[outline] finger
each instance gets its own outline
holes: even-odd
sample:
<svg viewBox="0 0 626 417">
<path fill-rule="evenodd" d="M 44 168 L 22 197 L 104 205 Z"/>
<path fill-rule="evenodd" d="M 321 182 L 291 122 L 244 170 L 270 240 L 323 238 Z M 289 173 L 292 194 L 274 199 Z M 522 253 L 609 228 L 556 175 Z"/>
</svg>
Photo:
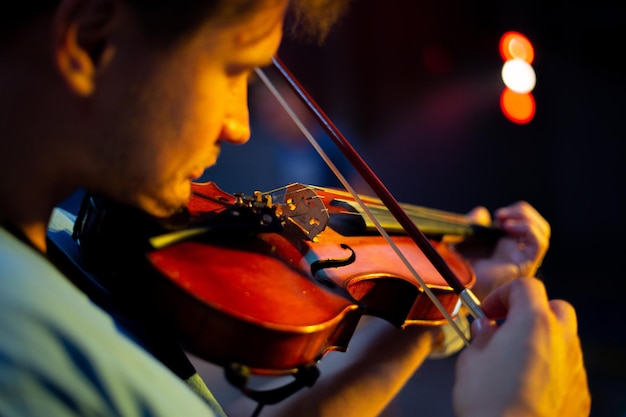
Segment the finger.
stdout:
<svg viewBox="0 0 626 417">
<path fill-rule="evenodd" d="M 550 300 L 549 303 L 551 309 L 556 317 L 566 328 L 571 334 L 577 334 L 578 330 L 577 317 L 576 312 L 574 308 L 571 304 L 566 301 L 562 300 Z"/>
<path fill-rule="evenodd" d="M 498 328 L 495 322 L 487 318 L 479 318 L 475 320 L 471 323 L 472 345 L 479 348 L 487 345 L 489 341 Z"/>
<path fill-rule="evenodd" d="M 510 236 L 515 238 L 517 242 L 528 248 L 534 249 L 528 253 L 532 257 L 543 255 L 549 246 L 549 237 L 544 234 L 537 225 L 521 220 L 516 220 L 508 219 L 502 223 L 501 228 Z"/>
<path fill-rule="evenodd" d="M 546 219 L 531 205 L 523 200 L 514 204 L 497 210 L 494 214 L 495 219 L 499 222 L 503 222 L 509 219 L 516 219 L 521 220 L 523 219 L 534 225 L 540 231 L 542 235 L 549 237 L 551 232 L 550 226 Z"/>
<path fill-rule="evenodd" d="M 548 231 L 550 227 L 546 219 L 530 204 L 524 201 L 520 201 L 504 208 L 499 209 L 494 213 L 494 217 L 501 219 L 511 218 L 526 219 L 534 223 L 544 231 Z"/>
<path fill-rule="evenodd" d="M 507 219 L 501 226 L 504 231 L 511 237 L 515 239 L 518 249 L 525 259 L 520 263 L 526 263 L 532 268 L 525 272 L 528 275 L 534 275 L 534 271 L 539 266 L 549 247 L 549 237 L 542 233 L 537 225 L 523 220 L 517 220 Z"/>
<path fill-rule="evenodd" d="M 478 206 L 471 210 L 467 215 L 468 219 L 474 223 L 481 225 L 485 225 L 486 226 L 491 224 L 491 216 L 489 212 L 486 208 L 482 206 Z"/>
<path fill-rule="evenodd" d="M 545 242 L 549 242 L 549 236 L 542 227 L 527 219 L 507 218 L 500 221 L 499 222 L 500 227 L 509 235 L 517 237 L 522 237 L 526 236 Z"/>
<path fill-rule="evenodd" d="M 531 310 L 544 310 L 548 308 L 548 302 L 546 290 L 544 285 L 539 279 L 528 277 L 520 277 L 497 288 L 482 301 L 482 308 L 488 318 L 495 319 L 514 317 L 524 311 Z"/>
</svg>

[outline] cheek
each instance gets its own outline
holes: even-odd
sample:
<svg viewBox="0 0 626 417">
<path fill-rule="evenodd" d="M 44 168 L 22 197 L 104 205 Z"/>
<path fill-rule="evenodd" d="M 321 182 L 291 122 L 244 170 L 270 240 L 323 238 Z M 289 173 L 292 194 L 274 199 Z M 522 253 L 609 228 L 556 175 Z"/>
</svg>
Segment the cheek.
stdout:
<svg viewBox="0 0 626 417">
<path fill-rule="evenodd" d="M 159 178 L 164 182 L 169 180 L 174 181 L 199 165 L 214 162 L 215 146 L 221 133 L 226 107 L 224 98 L 228 88 L 227 80 L 218 66 L 190 60 L 180 59 L 174 69 L 167 68 L 147 78 L 138 77 L 132 89 L 127 91 L 123 100 L 110 100 L 117 103 L 125 101 L 124 113 L 117 116 L 126 120 L 125 127 L 117 125 L 114 130 L 123 129 L 118 136 L 126 138 L 123 148 L 126 175 L 143 182 L 148 178 Z M 117 112 L 122 111 L 121 106 L 116 106 Z"/>
<path fill-rule="evenodd" d="M 226 92 L 225 86 L 222 83 L 216 82 L 214 77 L 210 82 L 207 81 L 195 83 L 188 96 L 184 98 L 187 109 L 181 120 L 182 125 L 181 136 L 182 141 L 188 145 L 197 148 L 210 147 L 218 142 L 225 118 L 226 108 L 225 100 Z"/>
</svg>

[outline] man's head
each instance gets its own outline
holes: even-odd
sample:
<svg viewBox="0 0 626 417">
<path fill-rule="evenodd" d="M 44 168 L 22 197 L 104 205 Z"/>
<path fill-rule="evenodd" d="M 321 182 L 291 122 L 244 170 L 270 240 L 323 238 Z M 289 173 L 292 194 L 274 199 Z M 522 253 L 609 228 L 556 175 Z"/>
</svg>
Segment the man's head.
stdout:
<svg viewBox="0 0 626 417">
<path fill-rule="evenodd" d="M 36 174 L 45 177 L 51 187 L 67 192 L 68 184 L 90 188 L 122 202 L 137 206 L 155 215 L 167 215 L 185 203 L 189 195 L 190 181 L 216 162 L 221 142 L 244 143 L 249 137 L 247 96 L 247 82 L 255 67 L 267 65 L 281 42 L 284 16 L 292 11 L 296 21 L 304 23 L 307 33 L 323 34 L 338 15 L 340 0 L 155 0 L 52 0 L 39 6 L 38 13 L 24 11 L 22 22 L 6 34 L 0 54 L 0 69 L 15 79 L 10 88 L 5 84 L 3 91 L 15 90 L 11 98 L 21 103 L 24 122 L 12 134 L 24 134 L 45 151 L 46 163 L 36 163 Z M 24 91 L 37 93 L 37 101 L 25 96 Z"/>
</svg>

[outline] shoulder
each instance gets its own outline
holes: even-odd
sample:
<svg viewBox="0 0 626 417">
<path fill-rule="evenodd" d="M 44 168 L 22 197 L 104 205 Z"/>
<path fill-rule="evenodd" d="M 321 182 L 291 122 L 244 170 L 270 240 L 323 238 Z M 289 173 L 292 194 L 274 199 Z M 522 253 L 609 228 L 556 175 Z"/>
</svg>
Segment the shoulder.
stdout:
<svg viewBox="0 0 626 417">
<path fill-rule="evenodd" d="M 211 415 L 204 403 L 186 385 L 159 363 L 120 333 L 110 317 L 101 310 L 79 291 L 43 256 L 0 228 L 0 335 L 0 415 L 113 415 L 138 416 Z"/>
</svg>

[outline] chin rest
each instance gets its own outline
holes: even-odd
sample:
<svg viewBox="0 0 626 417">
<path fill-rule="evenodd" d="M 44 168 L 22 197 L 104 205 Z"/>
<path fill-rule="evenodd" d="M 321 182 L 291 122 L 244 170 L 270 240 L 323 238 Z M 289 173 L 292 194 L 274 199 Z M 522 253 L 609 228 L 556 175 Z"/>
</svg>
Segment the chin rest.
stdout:
<svg viewBox="0 0 626 417">
<path fill-rule="evenodd" d="M 95 302 L 100 305 L 106 298 L 111 297 L 109 293 L 88 271 L 78 245 L 76 241 L 72 237 L 74 225 L 76 219 L 75 215 L 61 208 L 55 208 L 48 225 L 47 236 L 48 256 L 51 261 L 58 267 L 84 292 Z"/>
</svg>

